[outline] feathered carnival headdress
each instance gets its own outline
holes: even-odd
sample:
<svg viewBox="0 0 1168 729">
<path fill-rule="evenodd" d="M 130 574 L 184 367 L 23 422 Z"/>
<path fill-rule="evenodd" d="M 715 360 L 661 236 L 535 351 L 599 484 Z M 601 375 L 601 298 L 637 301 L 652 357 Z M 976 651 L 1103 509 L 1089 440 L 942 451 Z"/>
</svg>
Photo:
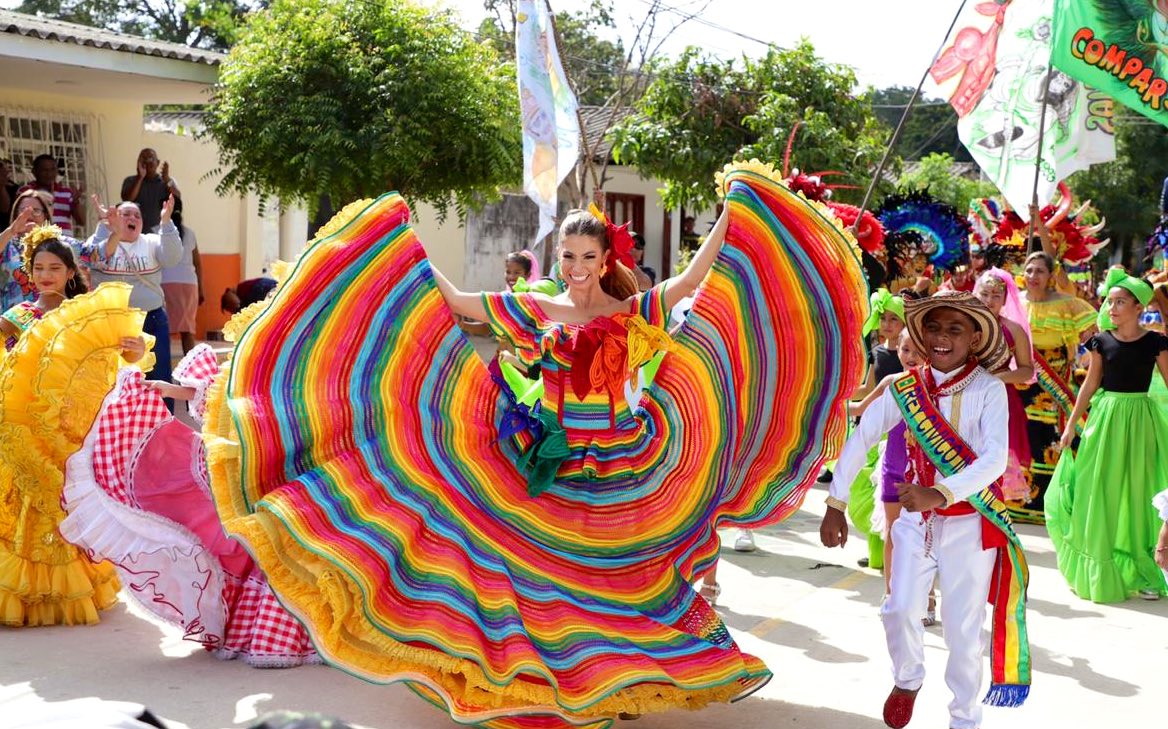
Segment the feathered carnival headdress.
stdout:
<svg viewBox="0 0 1168 729">
<path fill-rule="evenodd" d="M 981 198 L 971 201 L 967 217 L 971 229 L 970 240 L 970 254 L 983 256 L 990 268 L 1001 268 L 1009 261 L 1020 264 L 1026 255 L 1025 247 L 1020 247 L 1016 250 L 1010 250 L 994 239 L 1003 214 L 1000 203 L 992 198 Z"/>
<path fill-rule="evenodd" d="M 921 234 L 913 230 L 905 230 L 888 234 L 885 239 L 885 244 L 887 251 L 887 269 L 890 279 L 896 279 L 910 273 L 909 267 L 916 259 L 920 259 L 919 266 L 923 269 L 928 268 L 928 256 L 924 251 L 925 243 Z"/>
<path fill-rule="evenodd" d="M 1089 212 L 1094 210 L 1090 205 L 1090 201 L 1086 201 L 1075 210 L 1071 210 L 1073 195 L 1066 183 L 1060 183 L 1058 187 L 1060 198 L 1057 205 L 1048 205 L 1040 210 L 1040 216 L 1048 228 L 1056 253 L 1056 259 L 1072 266 L 1081 266 L 1089 262 L 1108 243 L 1110 239 L 1099 240 L 1096 236 L 1105 227 L 1106 219 L 1102 217 L 1095 225 L 1087 225 L 1085 221 Z M 995 235 L 997 241 L 1008 247 L 1018 247 L 1025 250 L 1027 243 L 1026 237 L 1029 231 L 1029 223 L 1025 221 L 1014 211 L 1006 211 Z"/>
<path fill-rule="evenodd" d="M 876 213 L 888 234 L 911 232 L 919 234 L 923 242 L 923 251 L 935 268 L 950 271 L 969 261 L 970 223 L 951 206 L 935 199 L 924 192 L 915 192 L 904 195 L 893 195 L 888 198 Z"/>
<path fill-rule="evenodd" d="M 610 222 L 606 215 L 592 202 L 589 207 L 590 213 L 605 225 L 609 249 L 617 261 L 631 270 L 636 270 L 636 264 L 631 252 L 635 242 L 629 231 L 630 222 L 617 226 Z"/>
<path fill-rule="evenodd" d="M 861 217 L 860 207 L 832 201 L 832 191 L 836 189 L 858 189 L 855 185 L 826 183 L 823 178 L 845 174 L 836 170 L 829 170 L 807 174 L 789 166 L 795 138 L 803 122 L 797 122 L 789 135 L 783 158 L 783 182 L 793 191 L 801 194 L 809 200 L 821 203 L 830 209 L 845 227 L 853 231 L 856 241 L 862 250 L 875 257 L 883 263 L 886 257 L 885 244 L 885 230 L 872 211 L 864 210 Z"/>
<path fill-rule="evenodd" d="M 34 255 L 38 246 L 45 242 L 52 240 L 61 240 L 63 232 L 57 225 L 46 224 L 36 227 L 23 237 L 22 266 L 25 272 L 31 275 Z"/>
</svg>

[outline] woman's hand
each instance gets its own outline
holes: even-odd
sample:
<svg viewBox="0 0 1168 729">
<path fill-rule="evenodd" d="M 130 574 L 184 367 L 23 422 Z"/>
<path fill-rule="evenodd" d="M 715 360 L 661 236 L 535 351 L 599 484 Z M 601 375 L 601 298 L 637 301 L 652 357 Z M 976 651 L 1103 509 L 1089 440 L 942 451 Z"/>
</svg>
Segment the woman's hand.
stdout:
<svg viewBox="0 0 1168 729">
<path fill-rule="evenodd" d="M 129 363 L 133 363 L 141 360 L 145 353 L 145 340 L 140 336 L 135 337 L 122 337 L 119 344 L 122 348 L 122 358 Z"/>
<path fill-rule="evenodd" d="M 99 221 L 105 221 L 108 225 L 112 227 L 111 218 L 111 213 L 116 213 L 116 207 L 108 207 L 103 205 L 97 194 L 91 194 L 91 201 L 98 214 Z"/>
<path fill-rule="evenodd" d="M 1029 205 L 1029 219 L 1033 222 L 1035 230 L 1040 236 L 1048 232 L 1048 230 L 1045 222 L 1042 218 L 1040 208 L 1034 204 Z"/>
<path fill-rule="evenodd" d="M 25 207 L 11 223 L 9 227 L 0 234 L 3 238 L 3 242 L 6 243 L 15 238 L 20 237 L 30 232 L 35 226 L 31 219 L 33 212 L 32 207 Z"/>
<path fill-rule="evenodd" d="M 1064 450 L 1071 448 L 1076 434 L 1076 430 L 1073 423 L 1068 423 L 1061 436 L 1058 445 L 1059 449 Z"/>
<path fill-rule="evenodd" d="M 175 206 L 175 196 L 172 191 L 163 205 L 160 217 L 160 225 L 164 225 L 170 222 Z"/>
</svg>

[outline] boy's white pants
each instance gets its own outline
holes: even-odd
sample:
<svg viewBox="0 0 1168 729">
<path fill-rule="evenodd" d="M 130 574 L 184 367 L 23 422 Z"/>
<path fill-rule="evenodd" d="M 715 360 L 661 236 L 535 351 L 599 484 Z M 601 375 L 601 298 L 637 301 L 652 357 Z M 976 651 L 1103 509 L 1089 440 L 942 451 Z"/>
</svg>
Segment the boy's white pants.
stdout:
<svg viewBox="0 0 1168 729">
<path fill-rule="evenodd" d="M 950 517 L 934 516 L 931 550 L 926 554 L 926 527 L 920 514 L 903 511 L 892 527 L 893 549 L 890 593 L 881 610 L 896 686 L 908 690 L 920 689 L 925 675 L 922 620 L 927 612 L 928 593 L 938 575 L 941 598 L 940 616 L 949 653 L 945 677 L 955 699 L 949 704 L 952 729 L 978 729 L 982 714 L 979 694 L 981 690 L 984 644 L 983 626 L 985 619 L 988 592 L 997 550 L 982 550 L 982 517 L 977 514 Z"/>
</svg>

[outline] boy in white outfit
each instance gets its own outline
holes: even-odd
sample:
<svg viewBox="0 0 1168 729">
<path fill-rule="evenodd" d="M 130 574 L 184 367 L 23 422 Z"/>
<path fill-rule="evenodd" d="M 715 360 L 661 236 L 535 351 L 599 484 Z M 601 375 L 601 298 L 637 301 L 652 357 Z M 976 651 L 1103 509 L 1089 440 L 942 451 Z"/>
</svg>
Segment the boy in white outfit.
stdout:
<svg viewBox="0 0 1168 729">
<path fill-rule="evenodd" d="M 969 293 L 945 292 L 926 299 L 906 302 L 906 324 L 910 336 L 930 364 L 901 374 L 865 412 L 856 431 L 848 438 L 835 469 L 820 539 L 827 547 L 841 546 L 848 536 L 845 515 L 848 491 L 870 448 L 898 423 L 906 423 L 909 463 L 906 482 L 897 486 L 904 512 L 892 526 L 893 551 L 890 593 L 881 610 L 893 670 L 894 686 L 884 706 L 884 722 L 895 729 L 906 726 L 924 678 L 923 624 L 929 591 L 936 576 L 940 581 L 942 622 L 949 655 L 945 677 L 952 694 L 950 728 L 977 729 L 982 715 L 977 695 L 981 685 L 986 600 L 994 606 L 992 625 L 992 682 L 985 704 L 1019 706 L 1028 694 L 1030 677 L 1029 650 L 1025 627 L 1025 592 L 1028 576 L 1025 560 L 996 487 L 1008 460 L 1008 409 L 1004 384 L 990 373 L 1006 364 L 1010 356 L 998 318 Z"/>
</svg>

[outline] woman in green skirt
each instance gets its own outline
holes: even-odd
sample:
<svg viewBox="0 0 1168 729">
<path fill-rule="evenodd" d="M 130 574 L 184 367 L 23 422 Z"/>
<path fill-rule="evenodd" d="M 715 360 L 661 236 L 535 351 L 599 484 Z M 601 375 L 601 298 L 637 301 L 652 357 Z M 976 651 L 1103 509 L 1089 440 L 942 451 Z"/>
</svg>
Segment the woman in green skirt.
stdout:
<svg viewBox="0 0 1168 729">
<path fill-rule="evenodd" d="M 1079 393 L 1073 415 L 1061 438 L 1063 453 L 1045 498 L 1046 523 L 1058 556 L 1058 566 L 1075 594 L 1098 603 L 1121 602 L 1134 595 L 1154 600 L 1168 593 L 1164 575 L 1155 560 L 1161 523 L 1152 504 L 1153 496 L 1168 483 L 1168 414 L 1147 395 L 1155 368 L 1168 381 L 1168 338 L 1140 327 L 1140 313 L 1152 298 L 1152 287 L 1117 268 L 1110 271 L 1099 293 L 1107 298 L 1099 316 L 1100 333 L 1089 340 L 1090 363 L 1086 381 Z M 1068 449 L 1075 436 L 1075 424 L 1091 404 L 1090 412 L 1076 457 Z"/>
</svg>

